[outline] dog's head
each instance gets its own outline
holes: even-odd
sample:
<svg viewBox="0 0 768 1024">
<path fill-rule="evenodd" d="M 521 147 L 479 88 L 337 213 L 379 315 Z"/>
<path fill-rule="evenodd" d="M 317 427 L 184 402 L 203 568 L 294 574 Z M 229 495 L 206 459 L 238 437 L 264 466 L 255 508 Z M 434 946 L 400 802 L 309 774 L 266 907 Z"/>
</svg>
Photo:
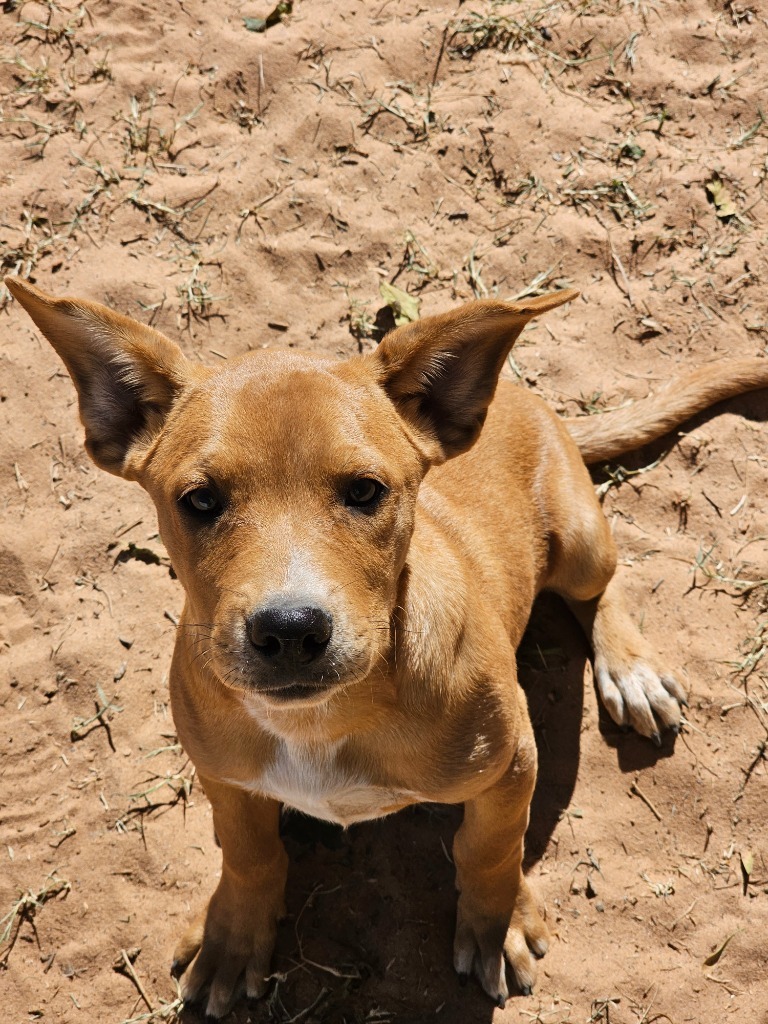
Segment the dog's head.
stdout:
<svg viewBox="0 0 768 1024">
<path fill-rule="evenodd" d="M 141 483 L 156 504 L 161 534 L 188 597 L 187 627 L 221 681 L 275 706 L 319 704 L 339 687 L 353 685 L 386 659 L 391 643 L 391 622 L 413 531 L 419 485 L 429 467 L 467 450 L 477 439 L 507 353 L 528 319 L 576 296 L 569 290 L 513 304 L 483 301 L 402 327 L 388 335 L 374 353 L 340 362 L 290 352 L 260 351 L 229 361 L 214 371 L 187 360 L 175 344 L 156 331 L 93 302 L 53 298 L 17 278 L 7 280 L 8 287 L 60 354 L 76 386 L 88 453 L 102 469 Z"/>
</svg>

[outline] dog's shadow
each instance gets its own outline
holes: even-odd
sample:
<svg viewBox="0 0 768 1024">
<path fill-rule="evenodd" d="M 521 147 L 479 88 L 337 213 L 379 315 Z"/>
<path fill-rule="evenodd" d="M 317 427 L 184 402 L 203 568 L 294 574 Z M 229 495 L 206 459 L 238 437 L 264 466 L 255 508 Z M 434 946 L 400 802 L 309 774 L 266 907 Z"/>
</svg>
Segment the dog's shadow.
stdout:
<svg viewBox="0 0 768 1024">
<path fill-rule="evenodd" d="M 300 1021 L 304 1024 L 344 1024 L 361 1021 L 418 1024 L 437 1015 L 446 1024 L 490 1024 L 495 1008 L 474 980 L 462 988 L 452 968 L 452 945 L 456 896 L 450 849 L 463 812 L 457 806 L 423 805 L 347 830 L 291 812 L 284 814 L 281 829 L 290 859 L 287 899 L 288 914 L 279 931 L 273 978 L 267 997 L 249 1008 L 242 1001 L 227 1020 L 237 1024 Z M 526 841 L 526 870 L 541 858 L 561 817 L 570 805 L 578 772 L 584 698 L 583 677 L 588 650 L 580 630 L 560 601 L 546 596 L 537 602 L 528 631 L 518 653 L 519 677 L 527 695 L 539 753 L 539 772 Z M 620 768 L 629 772 L 671 753 L 671 748 L 657 751 L 647 740 L 624 734 L 605 717 L 598 723 L 606 743 L 617 748 Z M 205 1018 L 192 1007 L 182 1014 L 185 1024 L 195 1024 Z"/>
</svg>

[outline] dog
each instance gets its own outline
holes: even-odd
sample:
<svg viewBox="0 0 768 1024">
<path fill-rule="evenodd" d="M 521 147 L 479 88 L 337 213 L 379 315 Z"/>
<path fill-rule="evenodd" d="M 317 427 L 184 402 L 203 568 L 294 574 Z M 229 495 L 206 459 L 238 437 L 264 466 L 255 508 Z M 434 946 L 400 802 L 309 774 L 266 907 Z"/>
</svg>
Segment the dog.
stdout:
<svg viewBox="0 0 768 1024">
<path fill-rule="evenodd" d="M 141 483 L 156 504 L 160 531 L 186 595 L 169 678 L 177 732 L 209 799 L 223 859 L 221 879 L 206 909 L 181 938 L 172 962 L 185 1001 L 202 1001 L 209 1017 L 223 1017 L 244 989 L 250 998 L 265 994 L 288 863 L 278 832 L 281 804 L 346 826 L 423 801 L 464 803 L 464 818 L 453 843 L 458 899 L 453 966 L 464 980 L 472 972 L 499 1007 L 508 998 L 505 959 L 522 994 L 531 993 L 534 959 L 546 953 L 549 933 L 520 865 L 538 759 L 525 699 L 517 682 L 515 656 L 536 595 L 545 588 L 563 596 L 591 640 L 599 694 L 612 718 L 660 745 L 662 729 L 678 732 L 686 694 L 627 616 L 615 579 L 616 550 L 586 467 L 657 438 L 708 404 L 768 384 L 768 360 L 723 361 L 700 368 L 653 397 L 601 416 L 562 421 L 535 394 L 498 378 L 509 351 L 528 321 L 579 295 L 570 289 L 508 304 L 487 299 L 395 329 L 372 352 L 341 361 L 290 351 L 256 351 L 213 370 L 188 361 L 174 343 L 148 327 L 93 302 L 51 297 L 25 281 L 9 277 L 5 284 L 61 356 L 76 386 L 88 454 L 104 470 Z"/>
</svg>

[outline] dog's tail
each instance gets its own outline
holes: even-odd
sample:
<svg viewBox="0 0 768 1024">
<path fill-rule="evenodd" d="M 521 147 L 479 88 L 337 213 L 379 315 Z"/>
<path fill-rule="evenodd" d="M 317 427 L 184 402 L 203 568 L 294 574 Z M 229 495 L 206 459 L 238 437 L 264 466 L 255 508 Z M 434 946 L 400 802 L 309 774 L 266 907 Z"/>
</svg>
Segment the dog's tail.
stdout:
<svg viewBox="0 0 768 1024">
<path fill-rule="evenodd" d="M 565 419 L 564 424 L 575 441 L 586 463 L 590 464 L 613 459 L 624 453 L 638 448 L 664 435 L 693 415 L 720 401 L 751 391 L 768 387 L 768 359 L 751 358 L 712 363 L 672 379 L 658 392 L 625 407 L 596 415 Z"/>
</svg>

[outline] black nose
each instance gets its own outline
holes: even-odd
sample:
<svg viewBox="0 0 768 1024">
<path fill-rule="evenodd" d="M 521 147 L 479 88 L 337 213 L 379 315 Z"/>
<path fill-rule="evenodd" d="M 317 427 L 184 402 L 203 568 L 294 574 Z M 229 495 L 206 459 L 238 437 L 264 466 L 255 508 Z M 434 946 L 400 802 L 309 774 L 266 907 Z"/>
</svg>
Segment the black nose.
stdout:
<svg viewBox="0 0 768 1024">
<path fill-rule="evenodd" d="M 274 664 L 283 663 L 305 664 L 314 660 L 324 652 L 332 635 L 333 621 L 331 615 L 319 607 L 281 605 L 259 608 L 247 618 L 247 631 L 251 643 L 262 656 Z"/>
</svg>

